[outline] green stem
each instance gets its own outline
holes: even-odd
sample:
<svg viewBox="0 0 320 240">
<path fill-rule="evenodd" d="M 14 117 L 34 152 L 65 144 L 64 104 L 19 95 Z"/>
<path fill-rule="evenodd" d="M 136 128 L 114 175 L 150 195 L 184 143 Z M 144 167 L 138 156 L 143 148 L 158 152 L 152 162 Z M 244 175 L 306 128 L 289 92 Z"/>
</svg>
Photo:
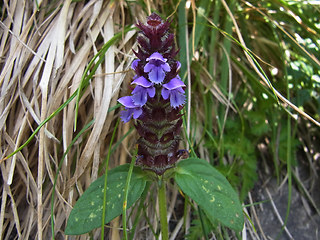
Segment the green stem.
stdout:
<svg viewBox="0 0 320 240">
<path fill-rule="evenodd" d="M 159 188 L 158 196 L 159 198 L 159 204 L 160 218 L 161 230 L 162 236 L 162 240 L 168 240 L 168 227 L 167 216 L 167 212 L 166 193 L 166 185 L 162 178 L 160 181 Z"/>
<path fill-rule="evenodd" d="M 203 217 L 203 212 L 201 208 L 200 207 L 199 205 L 198 207 L 198 211 L 201 224 L 203 234 L 206 240 L 209 240 L 206 227 L 204 224 Z"/>
<path fill-rule="evenodd" d="M 111 154 L 111 148 L 114 140 L 115 134 L 119 123 L 119 119 L 116 123 L 111 139 L 109 146 L 109 150 L 108 151 L 106 164 L 104 182 L 104 188 L 103 205 L 102 215 L 101 224 L 101 240 L 104 240 L 104 230 L 106 211 L 107 193 L 107 183 L 108 173 L 109 161 Z"/>
<path fill-rule="evenodd" d="M 127 224 L 126 226 L 127 218 L 126 214 L 127 208 L 127 204 L 129 191 L 129 187 L 131 179 L 133 168 L 136 161 L 137 149 L 134 155 L 133 155 L 127 177 L 125 189 L 123 203 L 123 214 L 122 218 L 123 224 L 123 232 L 124 240 L 126 240 L 128 239 L 127 234 Z"/>
<path fill-rule="evenodd" d="M 137 213 L 134 220 L 133 225 L 130 232 L 129 240 L 133 240 L 133 239 L 135 235 L 135 231 L 140 219 L 141 219 L 142 215 L 145 211 L 144 212 L 145 206 L 145 201 L 147 196 L 150 189 L 149 188 L 151 184 L 150 181 L 147 181 L 146 186 L 143 193 L 142 194 L 140 199 L 140 203 L 139 204 Z M 147 216 L 146 219 L 147 220 L 148 220 Z M 156 235 L 154 232 L 154 236 Z M 151 227 L 150 229 L 152 229 Z"/>
</svg>

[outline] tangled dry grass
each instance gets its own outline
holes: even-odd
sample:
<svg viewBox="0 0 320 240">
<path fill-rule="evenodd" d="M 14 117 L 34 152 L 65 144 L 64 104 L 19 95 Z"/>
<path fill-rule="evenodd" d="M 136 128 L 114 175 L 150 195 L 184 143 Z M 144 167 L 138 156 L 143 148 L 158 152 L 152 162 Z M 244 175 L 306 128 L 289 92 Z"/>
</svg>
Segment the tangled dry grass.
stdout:
<svg viewBox="0 0 320 240">
<path fill-rule="evenodd" d="M 86 1 L 74 2 L 70 1 L 4 1 L 2 8 L 2 16 L 0 29 L 1 41 L 0 52 L 2 69 L 0 79 L 1 93 L 0 104 L 1 154 L 2 159 L 24 144 L 37 127 L 69 99 L 79 86 L 84 71 L 90 61 L 100 48 L 126 25 L 137 21 L 129 16 L 128 10 L 139 19 L 142 12 L 139 5 L 128 6 L 124 1 Z M 57 237 L 63 228 L 72 206 L 77 198 L 90 183 L 97 178 L 99 166 L 106 154 L 110 139 L 110 131 L 119 117 L 115 111 L 107 111 L 116 104 L 122 82 L 132 77 L 127 71 L 133 56 L 132 51 L 132 40 L 135 30 L 122 35 L 120 40 L 110 48 L 106 54 L 104 63 L 97 69 L 88 89 L 84 93 L 79 104 L 77 127 L 75 131 L 75 98 L 41 129 L 23 150 L 1 163 L 1 187 L 2 195 L 1 200 L 0 231 L 3 239 L 49 239 L 51 235 L 50 228 L 50 199 L 53 188 L 53 184 L 60 160 L 74 137 L 84 125 L 94 119 L 94 125 L 84 136 L 78 140 L 65 159 L 57 182 L 54 206 L 55 226 Z M 133 135 L 122 142 L 119 150 L 113 154 L 111 167 L 125 162 L 128 154 L 127 149 Z M 129 130 L 127 126 L 121 125 L 119 130 L 118 139 Z M 122 91 L 126 91 L 125 83 Z"/>
</svg>

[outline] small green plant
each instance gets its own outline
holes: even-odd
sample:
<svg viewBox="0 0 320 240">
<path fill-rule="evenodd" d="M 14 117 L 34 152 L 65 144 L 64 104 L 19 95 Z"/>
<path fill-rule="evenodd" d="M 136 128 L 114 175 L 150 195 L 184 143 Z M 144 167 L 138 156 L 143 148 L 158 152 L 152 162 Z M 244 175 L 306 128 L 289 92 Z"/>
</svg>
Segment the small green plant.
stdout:
<svg viewBox="0 0 320 240">
<path fill-rule="evenodd" d="M 109 171 L 94 182 L 90 186 L 78 200 L 70 214 L 65 232 L 68 235 L 77 235 L 86 233 L 101 226 L 101 240 L 104 236 L 104 225 L 123 213 L 123 235 L 127 240 L 126 215 L 126 210 L 138 201 L 143 193 L 149 190 L 151 181 L 158 187 L 159 210 L 162 239 L 168 239 L 169 235 L 167 219 L 166 185 L 172 178 L 183 194 L 187 196 L 195 202 L 213 225 L 219 223 L 238 232 L 242 230 L 244 222 L 241 205 L 237 194 L 224 176 L 205 160 L 194 157 L 189 157 L 188 150 L 178 150 L 182 123 L 182 116 L 181 112 L 185 103 L 185 85 L 181 80 L 178 74 L 181 66 L 180 62 L 174 59 L 177 53 L 174 44 L 174 35 L 168 31 L 170 23 L 161 19 L 157 14 L 153 13 L 147 19 L 146 25 L 138 22 L 137 26 L 142 31 L 137 39 L 139 46 L 139 51 L 135 53 L 138 58 L 131 65 L 136 74 L 132 83 L 136 85 L 131 96 L 126 96 L 117 100 L 126 108 L 121 113 L 122 122 L 129 122 L 132 116 L 135 120 L 135 126 L 140 136 L 138 141 L 137 158 L 133 158 L 132 163 L 119 166 Z"/>
</svg>

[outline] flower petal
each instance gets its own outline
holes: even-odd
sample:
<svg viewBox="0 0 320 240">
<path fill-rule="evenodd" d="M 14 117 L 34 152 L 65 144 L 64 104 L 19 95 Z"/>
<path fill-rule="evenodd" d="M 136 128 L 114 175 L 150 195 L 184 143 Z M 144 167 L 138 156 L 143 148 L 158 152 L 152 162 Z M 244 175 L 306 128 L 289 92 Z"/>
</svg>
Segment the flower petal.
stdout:
<svg viewBox="0 0 320 240">
<path fill-rule="evenodd" d="M 147 63 L 144 67 L 144 72 L 147 73 L 151 71 L 154 67 L 155 65 L 151 63 Z"/>
<path fill-rule="evenodd" d="M 163 87 L 169 90 L 171 90 L 176 89 L 181 87 L 185 87 L 186 85 L 181 81 L 179 76 L 178 76 L 174 78 L 169 81 L 168 83 L 164 84 L 163 83 Z"/>
<path fill-rule="evenodd" d="M 186 99 L 185 95 L 176 90 L 172 90 L 170 96 L 170 103 L 173 108 L 179 107 L 179 106 L 184 104 L 185 103 L 185 99 Z"/>
<path fill-rule="evenodd" d="M 125 123 L 130 121 L 132 114 L 134 111 L 134 109 L 129 109 L 121 111 L 120 116 L 121 120 Z"/>
<path fill-rule="evenodd" d="M 163 82 L 163 81 L 165 77 L 165 73 L 162 69 L 161 67 L 154 67 L 149 73 L 148 75 L 151 82 L 158 84 Z"/>
<path fill-rule="evenodd" d="M 154 60 L 159 60 L 163 62 L 165 62 L 168 60 L 164 58 L 163 57 L 160 53 L 156 52 L 154 52 L 154 53 L 150 55 L 150 57 L 146 59 L 147 61 Z"/>
<path fill-rule="evenodd" d="M 155 96 L 155 91 L 156 93 L 155 88 L 156 87 L 149 87 L 151 88 L 147 88 L 148 95 L 152 98 Z"/>
<path fill-rule="evenodd" d="M 119 104 L 120 103 L 127 108 L 135 108 L 136 106 L 133 101 L 131 97 L 132 96 L 123 96 L 125 97 L 120 97 L 122 98 L 118 99 Z"/>
<path fill-rule="evenodd" d="M 177 71 L 179 71 L 181 67 L 181 63 L 178 61 L 176 61 L 177 69 Z"/>
<path fill-rule="evenodd" d="M 169 72 L 171 69 L 168 63 L 165 63 L 161 65 L 161 67 L 165 72 Z"/>
<path fill-rule="evenodd" d="M 165 89 L 167 88 L 162 88 L 161 94 L 163 98 L 164 100 L 165 98 L 165 100 L 169 98 L 170 92 L 170 90 Z"/>
<path fill-rule="evenodd" d="M 131 97 L 133 101 L 136 106 L 143 106 L 147 101 L 147 89 L 143 87 L 139 86 L 136 86 L 136 87 L 132 92 L 133 95 Z"/>
<path fill-rule="evenodd" d="M 134 71 L 136 69 L 140 60 L 141 59 L 137 59 L 133 61 L 131 65 L 131 67 Z"/>
<path fill-rule="evenodd" d="M 174 90 L 179 92 L 183 94 L 185 94 L 185 92 L 182 87 L 181 87 L 174 89 Z"/>
<path fill-rule="evenodd" d="M 142 108 L 136 108 L 135 110 L 134 108 L 133 117 L 135 119 L 136 119 L 141 115 L 143 111 Z"/>
<path fill-rule="evenodd" d="M 131 84 L 136 84 L 143 87 L 147 88 L 152 86 L 152 83 L 142 76 L 139 77 L 132 82 Z"/>
</svg>

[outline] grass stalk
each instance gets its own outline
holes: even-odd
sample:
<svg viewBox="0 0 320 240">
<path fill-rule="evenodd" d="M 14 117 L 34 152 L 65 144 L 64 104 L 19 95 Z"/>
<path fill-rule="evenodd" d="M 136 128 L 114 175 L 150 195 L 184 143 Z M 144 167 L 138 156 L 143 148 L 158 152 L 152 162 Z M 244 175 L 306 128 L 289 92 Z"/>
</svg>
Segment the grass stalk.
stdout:
<svg viewBox="0 0 320 240">
<path fill-rule="evenodd" d="M 122 216 L 123 228 L 124 239 L 126 240 L 128 239 L 127 232 L 127 223 L 126 225 L 127 219 L 126 213 L 127 209 L 127 203 L 129 191 L 130 182 L 132 174 L 134 163 L 135 165 L 136 159 L 137 149 L 134 154 L 131 161 L 130 166 L 128 173 L 128 176 L 127 176 L 125 189 L 123 203 L 123 212 Z"/>
<path fill-rule="evenodd" d="M 166 185 L 162 178 L 159 184 L 158 198 L 159 202 L 160 221 L 161 228 L 162 240 L 168 240 L 169 238 L 168 230 L 167 213 L 166 191 Z"/>
<path fill-rule="evenodd" d="M 291 155 L 292 147 L 291 148 L 292 144 L 291 122 L 291 118 L 289 114 L 287 117 L 287 148 L 286 157 L 288 181 L 288 199 L 286 213 L 285 220 L 281 230 L 281 232 L 283 231 L 287 224 L 287 222 L 289 218 L 290 211 L 292 198 L 292 171 L 291 167 L 292 159 L 291 160 L 292 153 Z M 289 81 L 287 75 L 287 71 L 285 71 L 286 82 L 287 98 L 290 102 L 290 96 Z"/>
<path fill-rule="evenodd" d="M 131 229 L 129 239 L 132 240 L 134 239 L 135 231 L 136 228 L 138 224 L 140 219 L 141 219 L 143 211 L 144 211 L 145 205 L 145 201 L 149 191 L 150 183 L 152 182 L 147 182 L 146 185 L 146 187 L 140 199 L 140 202 L 138 208 L 138 214 L 137 212 L 134 222 L 133 220 L 133 225 Z"/>
<path fill-rule="evenodd" d="M 116 131 L 120 120 L 118 118 L 118 120 L 114 128 L 114 129 L 111 140 L 109 146 L 107 158 L 106 163 L 105 173 L 104 184 L 104 191 L 103 206 L 101 224 L 101 240 L 105 239 L 104 238 L 104 230 L 105 220 L 106 212 L 105 214 L 106 209 L 107 195 L 107 176 L 109 163 L 111 152 L 112 143 L 113 143 L 115 136 Z"/>
<path fill-rule="evenodd" d="M 206 227 L 204 224 L 203 213 L 201 208 L 200 207 L 199 205 L 198 207 L 198 211 L 201 224 L 202 232 L 203 232 L 203 236 L 204 236 L 206 240 L 209 240 Z"/>
</svg>

